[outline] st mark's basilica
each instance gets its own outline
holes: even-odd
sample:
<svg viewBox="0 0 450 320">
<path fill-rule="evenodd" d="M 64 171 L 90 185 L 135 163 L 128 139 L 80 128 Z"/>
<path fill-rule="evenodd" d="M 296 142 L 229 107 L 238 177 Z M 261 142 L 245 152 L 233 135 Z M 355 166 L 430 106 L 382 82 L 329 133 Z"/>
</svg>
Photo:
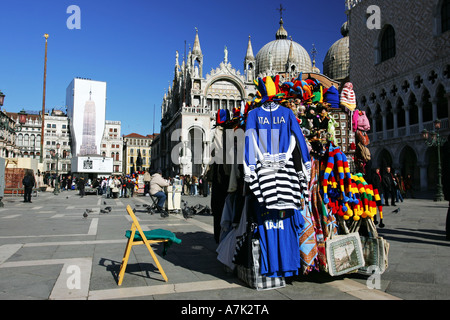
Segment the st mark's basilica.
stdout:
<svg viewBox="0 0 450 320">
<path fill-rule="evenodd" d="M 228 50 L 224 47 L 224 56 L 218 67 L 205 74 L 203 67 L 204 58 L 197 29 L 193 46 L 188 52 L 186 61 L 180 63 L 179 52 L 175 56 L 174 77 L 173 84 L 164 95 L 161 110 L 161 128 L 160 135 L 155 138 L 152 147 L 152 168 L 163 168 L 164 174 L 168 176 L 182 174 L 201 176 L 211 159 L 211 144 L 217 111 L 222 108 L 231 111 L 255 96 L 257 89 L 253 81 L 259 77 L 279 75 L 281 81 L 297 77 L 300 73 L 311 74 L 338 87 L 340 82 L 332 79 L 333 75 L 339 76 L 343 79 L 348 76 L 348 44 L 345 50 L 337 49 L 332 58 L 326 65 L 331 77 L 321 74 L 307 50 L 289 36 L 280 17 L 279 27 L 275 34 L 275 40 L 271 41 L 262 47 L 255 56 L 249 35 L 244 61 L 244 71 L 242 72 L 235 68 L 228 59 Z M 172 154 L 174 149 L 177 155 Z"/>
</svg>

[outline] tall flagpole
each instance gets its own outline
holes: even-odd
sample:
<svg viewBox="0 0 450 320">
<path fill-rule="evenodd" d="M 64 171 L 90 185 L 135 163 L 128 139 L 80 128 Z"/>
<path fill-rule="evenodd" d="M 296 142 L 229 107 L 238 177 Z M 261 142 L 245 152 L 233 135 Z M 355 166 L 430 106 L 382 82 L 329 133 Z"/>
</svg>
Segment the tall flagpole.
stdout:
<svg viewBox="0 0 450 320">
<path fill-rule="evenodd" d="M 153 112 L 154 110 L 153 115 L 153 133 L 152 134 L 154 139 L 155 127 L 155 103 L 154 105 L 154 109 Z"/>
<path fill-rule="evenodd" d="M 43 96 L 42 109 L 41 120 L 42 124 L 41 129 L 40 153 L 40 163 L 43 163 L 43 154 L 44 134 L 44 127 L 45 107 L 46 86 L 47 61 L 47 41 L 49 36 L 48 34 L 44 34 L 45 42 L 45 55 L 44 70 L 43 91 Z"/>
</svg>

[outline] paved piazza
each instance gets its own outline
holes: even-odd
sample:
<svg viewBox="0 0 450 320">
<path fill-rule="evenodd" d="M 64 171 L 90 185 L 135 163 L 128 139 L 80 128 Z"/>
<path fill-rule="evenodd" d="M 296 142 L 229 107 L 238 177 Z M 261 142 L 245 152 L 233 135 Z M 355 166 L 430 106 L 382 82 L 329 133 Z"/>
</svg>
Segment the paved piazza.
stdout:
<svg viewBox="0 0 450 320">
<path fill-rule="evenodd" d="M 23 203 L 21 197 L 8 197 L 4 199 L 4 207 L 0 209 L 0 299 L 60 300 L 71 299 L 95 300 L 116 299 L 183 300 L 300 300 L 323 299 L 355 300 L 378 299 L 445 299 L 450 297 L 448 288 L 449 278 L 438 266 L 448 260 L 450 253 L 448 242 L 442 239 L 447 204 L 425 200 L 409 199 L 399 206 L 403 209 L 399 214 L 393 214 L 387 207 L 385 213 L 386 228 L 380 231 L 391 243 L 389 269 L 380 278 L 378 290 L 367 288 L 367 278 L 355 275 L 331 278 L 322 272 L 296 279 L 283 288 L 265 291 L 259 291 L 249 288 L 232 273 L 226 271 L 216 257 L 216 244 L 213 238 L 213 217 L 198 215 L 186 220 L 181 214 L 172 214 L 167 218 L 147 214 L 142 205 L 150 202 L 148 197 L 138 196 L 131 198 L 107 199 L 92 194 L 80 199 L 76 191 L 66 191 L 56 196 L 49 192 L 40 193 L 38 197 L 32 197 L 33 203 Z M 143 230 L 162 228 L 174 232 L 183 243 L 171 245 L 166 256 L 162 257 L 162 246 L 154 246 L 154 250 L 169 280 L 165 283 L 144 245 L 133 248 L 122 286 L 117 287 L 117 278 L 126 243 L 125 232 L 131 225 L 131 219 L 124 210 L 129 203 L 135 210 Z M 190 204 L 209 204 L 210 197 L 183 197 Z M 428 219 L 416 213 L 419 204 L 428 211 Z M 107 214 L 99 211 L 108 205 L 113 210 Z M 411 285 L 417 286 L 422 289 L 412 294 Z M 82 218 L 86 209 L 91 210 L 87 218 Z M 438 226 L 433 235 L 432 226 Z M 423 227 L 412 226 L 418 222 Z"/>
</svg>

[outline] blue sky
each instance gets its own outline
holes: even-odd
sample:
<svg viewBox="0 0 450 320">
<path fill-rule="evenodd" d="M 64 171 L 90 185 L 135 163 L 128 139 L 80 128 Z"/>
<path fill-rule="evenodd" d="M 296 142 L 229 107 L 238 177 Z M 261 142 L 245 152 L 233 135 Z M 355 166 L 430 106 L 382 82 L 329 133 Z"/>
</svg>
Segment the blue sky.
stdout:
<svg viewBox="0 0 450 320">
<path fill-rule="evenodd" d="M 334 42 L 341 38 L 340 27 L 346 20 L 344 0 L 287 1 L 251 0 L 235 1 L 201 0 L 197 1 L 109 0 L 39 0 L 3 1 L 0 14 L 1 47 L 0 52 L 0 89 L 6 96 L 3 108 L 10 112 L 18 112 L 23 109 L 38 111 L 42 110 L 43 79 L 45 42 L 43 35 L 49 33 L 48 48 L 46 110 L 64 108 L 66 88 L 74 77 L 80 77 L 107 82 L 106 120 L 122 121 L 122 134 L 137 133 L 144 135 L 153 133 L 153 111 L 156 106 L 155 132 L 159 132 L 160 110 L 163 94 L 173 79 L 175 51 L 179 51 L 181 64 L 184 52 L 184 42 L 192 46 L 197 26 L 204 59 L 203 75 L 219 65 L 224 56 L 224 46 L 228 48 L 228 60 L 234 67 L 242 72 L 249 34 L 255 55 L 267 43 L 275 39 L 280 15 L 276 9 L 281 5 L 286 9 L 283 13 L 284 26 L 290 36 L 310 53 L 313 43 L 318 51 L 317 66 L 322 70 L 322 63 L 327 51 Z M 71 14 L 65 13 L 70 5 L 78 5 L 81 11 L 81 29 L 68 29 L 66 23 Z"/>
</svg>

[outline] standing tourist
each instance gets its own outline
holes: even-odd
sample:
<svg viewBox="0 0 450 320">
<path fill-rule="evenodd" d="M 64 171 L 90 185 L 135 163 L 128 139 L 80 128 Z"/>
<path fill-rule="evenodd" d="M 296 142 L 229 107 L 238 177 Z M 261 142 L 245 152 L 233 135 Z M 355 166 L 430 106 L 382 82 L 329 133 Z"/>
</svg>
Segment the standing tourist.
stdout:
<svg viewBox="0 0 450 320">
<path fill-rule="evenodd" d="M 191 195 L 191 189 L 190 191 L 191 185 L 191 179 L 189 175 L 186 175 L 185 178 L 185 183 L 186 189 L 185 187 L 186 192 L 185 190 L 185 195 Z"/>
<path fill-rule="evenodd" d="M 81 177 L 78 182 L 79 195 L 82 196 L 79 198 L 83 198 L 85 195 L 85 182 L 84 177 Z"/>
<path fill-rule="evenodd" d="M 413 186 L 413 179 L 411 175 L 412 174 L 407 174 L 407 175 L 404 181 L 405 191 L 405 198 L 409 196 L 407 195 L 410 194 L 411 198 L 416 198 L 414 197 Z"/>
<path fill-rule="evenodd" d="M 396 173 L 394 176 L 394 180 L 396 187 L 396 202 L 399 202 L 399 199 L 402 203 L 403 201 L 403 195 L 402 197 L 403 189 L 403 181 L 400 175 Z"/>
<path fill-rule="evenodd" d="M 396 192 L 395 180 L 390 167 L 386 167 L 386 171 L 383 175 L 383 185 L 385 200 L 385 205 L 389 207 L 389 196 L 391 199 L 391 204 L 392 206 L 396 206 L 395 202 Z"/>
<path fill-rule="evenodd" d="M 27 202 L 32 203 L 31 198 L 31 196 L 32 190 L 36 183 L 35 178 L 33 172 L 34 171 L 30 169 L 26 169 L 25 175 L 22 182 L 24 186 L 24 201 L 22 202 Z"/>
<path fill-rule="evenodd" d="M 143 177 L 144 185 L 144 196 L 145 196 L 150 193 L 149 192 L 150 186 L 151 176 L 148 170 L 146 170 L 144 174 L 144 179 Z"/>
<path fill-rule="evenodd" d="M 372 182 L 373 188 L 378 190 L 379 196 L 380 194 L 381 204 L 383 205 L 385 204 L 384 200 L 384 196 L 383 181 L 380 170 L 380 168 L 376 168 L 375 171 L 375 172 L 372 176 Z"/>
</svg>

